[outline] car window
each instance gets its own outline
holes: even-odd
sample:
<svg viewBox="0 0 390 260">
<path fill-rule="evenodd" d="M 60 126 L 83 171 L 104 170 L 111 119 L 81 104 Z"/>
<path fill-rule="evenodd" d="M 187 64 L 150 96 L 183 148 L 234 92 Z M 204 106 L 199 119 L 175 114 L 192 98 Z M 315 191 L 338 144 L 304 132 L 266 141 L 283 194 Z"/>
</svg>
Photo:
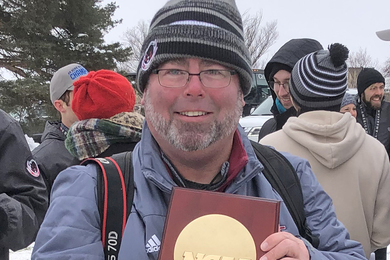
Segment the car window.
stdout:
<svg viewBox="0 0 390 260">
<path fill-rule="evenodd" d="M 264 115 L 272 115 L 271 111 L 270 111 L 273 104 L 273 100 L 272 96 L 270 96 L 262 102 L 262 103 L 250 114 L 255 116 Z"/>
</svg>

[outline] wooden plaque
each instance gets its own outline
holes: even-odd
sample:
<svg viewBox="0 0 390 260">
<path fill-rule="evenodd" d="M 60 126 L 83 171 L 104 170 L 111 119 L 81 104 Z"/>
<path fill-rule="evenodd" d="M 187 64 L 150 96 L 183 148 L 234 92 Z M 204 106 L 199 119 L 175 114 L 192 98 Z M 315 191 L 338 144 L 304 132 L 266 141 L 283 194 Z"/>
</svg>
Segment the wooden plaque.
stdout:
<svg viewBox="0 0 390 260">
<path fill-rule="evenodd" d="M 260 250 L 260 245 L 269 235 L 278 231 L 279 225 L 279 219 L 280 201 L 274 200 L 216 192 L 204 191 L 176 187 L 173 190 L 165 224 L 159 260 L 257 260 L 265 253 Z"/>
</svg>

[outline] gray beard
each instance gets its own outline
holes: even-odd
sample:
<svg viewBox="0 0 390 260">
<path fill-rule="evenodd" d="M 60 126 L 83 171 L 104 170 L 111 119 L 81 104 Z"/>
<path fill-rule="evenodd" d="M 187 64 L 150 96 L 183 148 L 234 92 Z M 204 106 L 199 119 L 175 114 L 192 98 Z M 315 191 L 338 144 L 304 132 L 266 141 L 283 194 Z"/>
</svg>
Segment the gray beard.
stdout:
<svg viewBox="0 0 390 260">
<path fill-rule="evenodd" d="M 145 116 L 149 124 L 167 141 L 172 145 L 177 148 L 184 151 L 195 151 L 202 150 L 208 147 L 212 144 L 220 140 L 229 135 L 236 130 L 238 123 L 240 117 L 243 109 L 241 101 L 241 94 L 238 95 L 235 109 L 228 113 L 224 119 L 220 121 L 215 121 L 211 124 L 195 123 L 188 123 L 175 120 L 166 120 L 155 108 L 149 98 L 148 91 L 145 95 Z"/>
</svg>

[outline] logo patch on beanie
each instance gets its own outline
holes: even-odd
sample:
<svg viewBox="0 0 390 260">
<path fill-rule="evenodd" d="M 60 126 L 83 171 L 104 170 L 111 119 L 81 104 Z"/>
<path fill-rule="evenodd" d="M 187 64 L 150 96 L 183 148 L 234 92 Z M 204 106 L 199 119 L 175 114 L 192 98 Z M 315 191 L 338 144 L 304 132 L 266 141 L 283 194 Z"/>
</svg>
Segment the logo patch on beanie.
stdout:
<svg viewBox="0 0 390 260">
<path fill-rule="evenodd" d="M 158 48 L 157 45 L 157 41 L 155 40 L 150 42 L 147 49 L 146 50 L 142 60 L 142 64 L 141 66 L 142 70 L 146 71 L 149 68 L 156 53 Z"/>
</svg>

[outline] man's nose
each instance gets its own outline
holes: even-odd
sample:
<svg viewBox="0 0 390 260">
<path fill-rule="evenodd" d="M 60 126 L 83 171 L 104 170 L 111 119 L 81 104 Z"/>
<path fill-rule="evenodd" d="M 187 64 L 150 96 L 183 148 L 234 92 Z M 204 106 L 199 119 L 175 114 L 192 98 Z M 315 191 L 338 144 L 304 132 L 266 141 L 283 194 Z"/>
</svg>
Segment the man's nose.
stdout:
<svg viewBox="0 0 390 260">
<path fill-rule="evenodd" d="M 279 85 L 279 91 L 278 92 L 280 96 L 282 96 L 287 94 L 290 92 L 286 91 L 286 88 L 285 90 L 284 85 Z"/>
<path fill-rule="evenodd" d="M 192 97 L 204 96 L 204 87 L 200 79 L 199 75 L 190 75 L 187 83 L 185 86 L 184 94 L 187 96 L 194 96 Z"/>
</svg>

